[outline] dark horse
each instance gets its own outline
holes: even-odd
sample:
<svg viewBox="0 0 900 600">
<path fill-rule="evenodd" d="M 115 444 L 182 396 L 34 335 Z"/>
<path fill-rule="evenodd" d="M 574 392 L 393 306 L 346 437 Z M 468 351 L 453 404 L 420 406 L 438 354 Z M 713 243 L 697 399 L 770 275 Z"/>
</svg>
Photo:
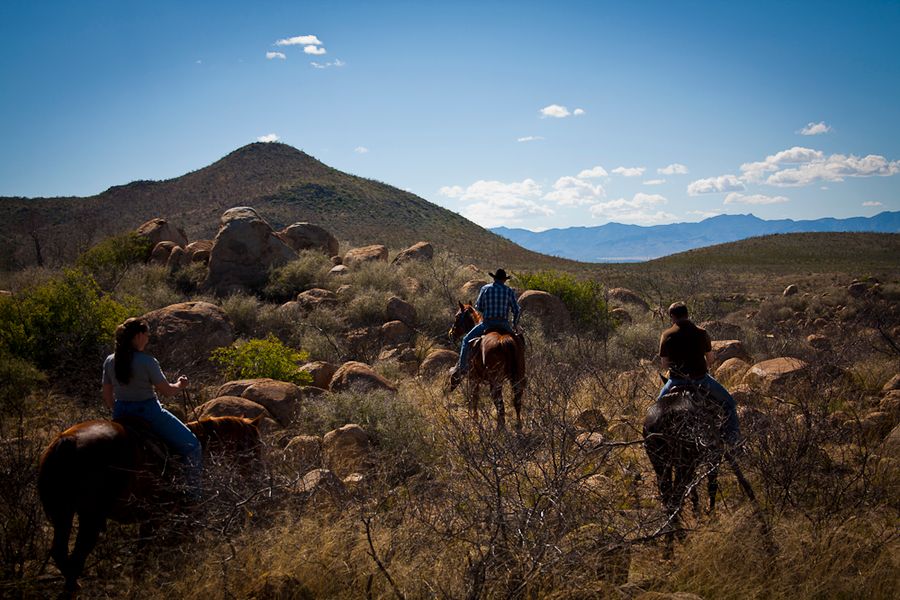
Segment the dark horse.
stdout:
<svg viewBox="0 0 900 600">
<path fill-rule="evenodd" d="M 693 387 L 677 387 L 654 403 L 650 408 L 644 422 L 644 447 L 656 473 L 659 491 L 667 513 L 667 522 L 661 531 L 667 531 L 666 555 L 671 556 L 674 534 L 679 526 L 681 509 L 686 496 L 690 495 L 695 513 L 699 513 L 699 500 L 696 487 L 703 475 L 707 478 L 710 514 L 714 509 L 718 485 L 718 468 L 723 460 L 730 464 L 745 494 L 755 503 L 754 492 L 740 470 L 731 452 L 725 449 L 721 429 L 725 416 L 720 406 L 707 397 L 705 390 Z M 695 480 L 696 472 L 702 467 L 701 477 Z"/>
<path fill-rule="evenodd" d="M 522 425 L 521 413 L 523 396 L 526 385 L 523 342 L 520 336 L 515 336 L 504 331 L 489 331 L 472 341 L 468 376 L 469 386 L 468 390 L 469 410 L 473 417 L 477 415 L 480 387 L 481 383 L 487 383 L 497 412 L 497 429 L 505 429 L 505 411 L 502 393 L 504 380 L 509 380 L 513 390 L 513 402 L 517 420 L 516 426 L 519 430 Z M 474 326 L 482 321 L 481 315 L 472 305 L 459 302 L 459 309 L 455 316 L 453 325 L 449 333 L 452 340 L 458 340 L 470 331 Z"/>
<path fill-rule="evenodd" d="M 153 450 L 159 446 L 148 442 L 138 419 L 121 421 L 93 420 L 79 423 L 59 434 L 42 454 L 39 468 L 38 489 L 45 512 L 54 529 L 51 556 L 64 577 L 66 592 L 74 593 L 85 563 L 108 519 L 124 522 L 149 523 L 162 506 L 176 502 L 178 497 L 173 485 L 161 473 L 167 461 Z M 245 466 L 260 458 L 261 447 L 257 421 L 239 417 L 215 417 L 187 423 L 206 450 L 247 454 L 252 461 L 241 461 Z M 69 540 L 76 513 L 79 525 L 74 550 L 69 554 Z"/>
</svg>

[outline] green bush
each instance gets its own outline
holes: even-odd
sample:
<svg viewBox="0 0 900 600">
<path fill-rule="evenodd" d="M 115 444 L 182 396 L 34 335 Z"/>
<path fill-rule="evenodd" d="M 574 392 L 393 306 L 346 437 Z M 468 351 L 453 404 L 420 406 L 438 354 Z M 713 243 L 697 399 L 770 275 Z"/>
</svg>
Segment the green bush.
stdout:
<svg viewBox="0 0 900 600">
<path fill-rule="evenodd" d="M 580 326 L 597 331 L 608 331 L 613 328 L 613 324 L 604 295 L 603 287 L 597 282 L 590 280 L 579 280 L 570 274 L 553 271 L 542 271 L 533 273 L 515 274 L 515 278 L 521 288 L 527 290 L 541 290 L 554 295 L 561 299 L 568 309 L 574 321 Z"/>
<path fill-rule="evenodd" d="M 58 277 L 24 290 L 12 297 L 0 297 L 0 348 L 43 369 L 59 371 L 73 361 L 83 365 L 85 360 L 95 360 L 110 348 L 115 328 L 129 315 L 129 309 L 103 292 L 92 276 L 77 270 L 66 270 Z"/>
<path fill-rule="evenodd" d="M 134 265 L 144 263 L 150 252 L 150 240 L 133 232 L 129 232 L 108 238 L 95 245 L 78 257 L 76 265 L 95 278 L 103 289 L 108 290 L 114 289 L 127 271 Z"/>
<path fill-rule="evenodd" d="M 0 388 L 0 410 L 2 414 L 0 418 L 12 414 L 20 414 L 24 406 L 24 398 L 35 388 L 46 380 L 45 376 L 31 364 L 26 361 L 12 355 L 0 348 L 0 380 L 3 384 Z"/>
<path fill-rule="evenodd" d="M 238 342 L 233 346 L 214 350 L 211 354 L 211 359 L 223 368 L 225 377 L 229 379 L 268 378 L 294 383 L 298 385 L 309 385 L 312 381 L 311 374 L 298 370 L 298 364 L 308 360 L 308 353 L 287 347 L 272 334 L 264 339 L 254 339 Z"/>
<path fill-rule="evenodd" d="M 298 258 L 272 271 L 268 283 L 263 290 L 263 295 L 270 299 L 281 302 L 292 300 L 299 293 L 311 288 L 324 286 L 328 272 L 332 266 L 331 261 L 320 252 L 308 250 L 300 252 Z"/>
</svg>

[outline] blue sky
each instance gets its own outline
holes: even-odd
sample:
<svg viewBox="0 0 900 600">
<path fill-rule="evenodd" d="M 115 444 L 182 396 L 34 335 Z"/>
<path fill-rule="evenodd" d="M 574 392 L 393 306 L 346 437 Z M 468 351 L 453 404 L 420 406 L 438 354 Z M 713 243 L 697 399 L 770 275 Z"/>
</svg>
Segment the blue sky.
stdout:
<svg viewBox="0 0 900 600">
<path fill-rule="evenodd" d="M 900 206 L 900 2 L 337 2 L 5 2 L 0 5 L 0 195 L 88 195 L 137 179 L 167 179 L 204 166 L 248 142 L 278 138 L 339 169 L 402 187 L 486 226 L 508 225 L 536 229 L 621 222 L 641 225 L 698 220 L 713 214 L 751 212 L 766 219 L 869 215 Z"/>
</svg>

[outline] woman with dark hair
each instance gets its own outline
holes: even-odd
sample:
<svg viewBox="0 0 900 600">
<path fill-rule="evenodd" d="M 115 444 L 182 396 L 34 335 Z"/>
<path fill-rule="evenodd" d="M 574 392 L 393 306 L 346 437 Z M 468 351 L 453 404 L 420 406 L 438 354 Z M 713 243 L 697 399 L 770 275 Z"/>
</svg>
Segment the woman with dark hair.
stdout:
<svg viewBox="0 0 900 600">
<path fill-rule="evenodd" d="M 202 462 L 201 446 L 195 435 L 176 417 L 160 405 L 157 393 L 171 397 L 188 386 L 188 378 L 182 375 L 175 384 L 170 384 L 163 373 L 157 359 L 143 352 L 149 340 L 149 329 L 146 322 L 138 318 L 129 318 L 115 329 L 115 352 L 106 358 L 103 368 L 102 393 L 105 405 L 111 410 L 114 419 L 126 416 L 140 417 L 149 423 L 152 428 L 182 459 L 190 495 L 198 497 Z"/>
</svg>

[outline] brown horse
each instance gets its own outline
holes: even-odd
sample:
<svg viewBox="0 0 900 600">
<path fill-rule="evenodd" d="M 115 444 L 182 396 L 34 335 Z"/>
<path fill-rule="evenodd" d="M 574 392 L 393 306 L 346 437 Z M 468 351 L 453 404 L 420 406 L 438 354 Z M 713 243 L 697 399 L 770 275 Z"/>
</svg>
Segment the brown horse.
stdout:
<svg viewBox="0 0 900 600">
<path fill-rule="evenodd" d="M 521 413 L 523 396 L 527 381 L 525 375 L 524 352 L 524 343 L 520 336 L 516 336 L 504 331 L 489 331 L 471 342 L 468 396 L 470 414 L 476 417 L 478 408 L 480 387 L 481 383 L 487 383 L 497 412 L 497 430 L 505 429 L 505 412 L 502 394 L 504 381 L 509 380 L 513 390 L 513 402 L 517 419 L 516 428 L 521 430 L 522 424 Z M 451 340 L 457 341 L 483 320 L 481 315 L 472 305 L 460 303 L 449 333 Z M 456 386 L 451 381 L 451 390 Z"/>
<path fill-rule="evenodd" d="M 39 466 L 38 491 L 44 510 L 54 529 L 51 555 L 65 579 L 66 593 L 75 593 L 85 563 L 108 519 L 124 522 L 149 523 L 165 504 L 171 506 L 179 500 L 177 491 L 163 472 L 171 462 L 157 455 L 153 443 L 148 444 L 137 422 L 129 420 L 92 420 L 77 424 L 58 435 L 43 453 Z M 211 450 L 246 454 L 251 460 L 260 458 L 261 447 L 257 421 L 239 417 L 215 417 L 187 423 L 207 452 Z M 74 550 L 69 554 L 69 541 L 75 514 L 79 523 Z"/>
</svg>

